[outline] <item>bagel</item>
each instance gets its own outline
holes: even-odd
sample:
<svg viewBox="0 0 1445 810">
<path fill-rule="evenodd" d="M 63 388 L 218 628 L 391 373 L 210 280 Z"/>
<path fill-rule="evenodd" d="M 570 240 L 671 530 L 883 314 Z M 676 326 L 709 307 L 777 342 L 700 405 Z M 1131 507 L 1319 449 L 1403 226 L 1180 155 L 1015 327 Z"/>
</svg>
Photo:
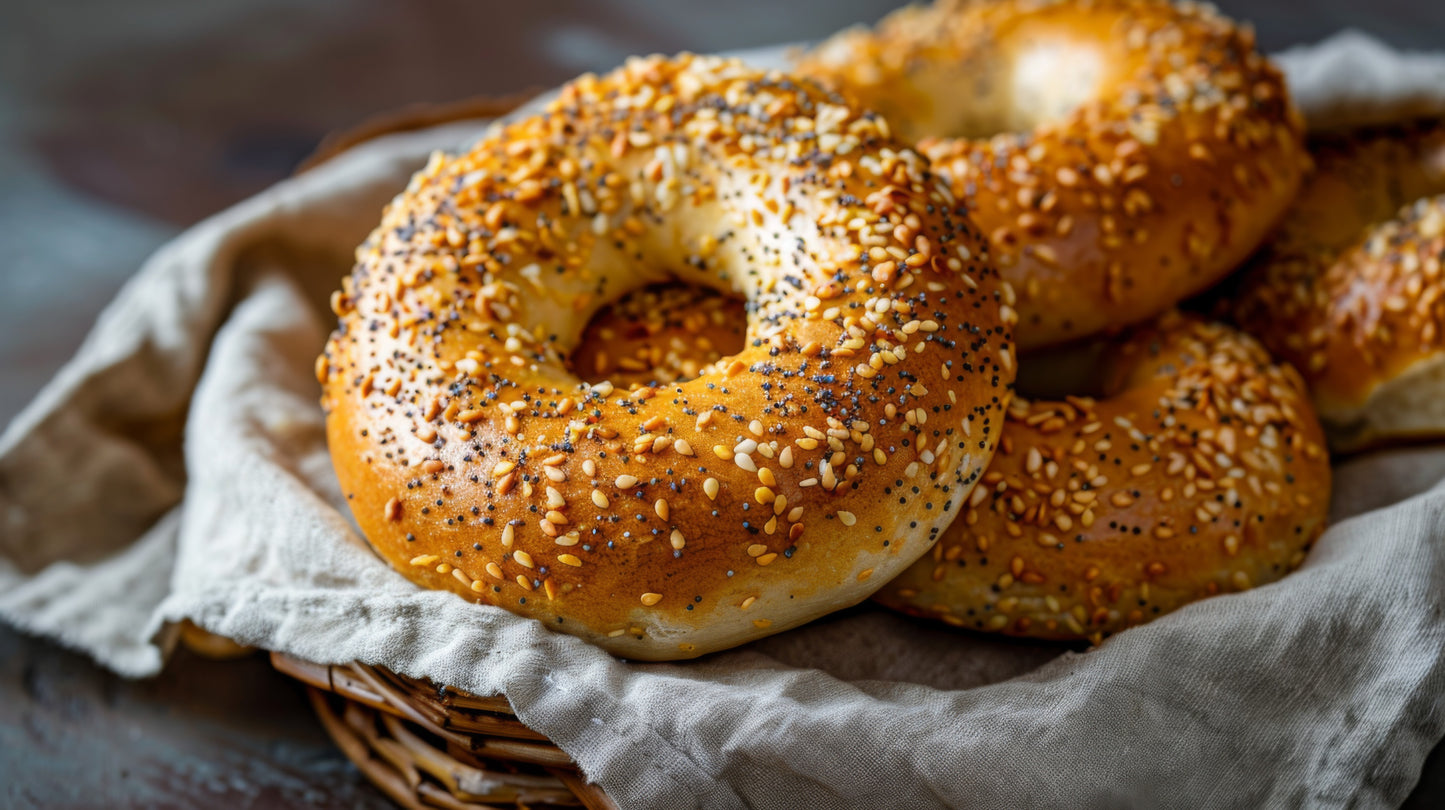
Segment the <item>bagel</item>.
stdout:
<svg viewBox="0 0 1445 810">
<path fill-rule="evenodd" d="M 1210 595 L 1241 590 L 1274 581 L 1296 567 L 1324 529 L 1332 478 L 1323 436 L 1302 381 L 1291 367 L 1274 363 L 1256 341 L 1231 327 L 1172 312 L 1109 346 L 1103 356 L 1103 395 L 1099 398 L 1070 397 L 1060 401 L 1012 401 L 998 451 L 957 520 L 928 555 L 880 590 L 875 599 L 886 606 L 960 627 L 1048 639 L 1099 639 Z"/>
<path fill-rule="evenodd" d="M 388 207 L 332 302 L 340 322 L 318 362 L 331 456 L 358 525 L 380 555 L 416 584 L 531 617 L 625 657 L 656 660 L 692 657 L 782 630 L 862 599 L 925 552 L 963 503 L 994 449 L 1014 374 L 1012 292 L 986 260 L 986 243 L 917 154 L 889 138 L 879 121 L 816 85 L 718 58 L 636 58 L 606 77 L 585 76 L 566 85 L 543 113 L 499 126 L 462 156 L 435 156 Z M 584 382 L 569 362 L 593 313 L 629 292 L 673 279 L 738 295 L 747 301 L 746 345 L 687 379 L 655 386 Z"/>
<path fill-rule="evenodd" d="M 1386 441 L 1445 434 L 1445 280 L 1441 266 L 1445 256 L 1445 168 L 1445 122 L 1421 123 L 1320 136 L 1312 145 L 1318 168 L 1276 236 L 1247 269 L 1232 305 L 1233 317 L 1277 356 L 1296 365 L 1308 383 L 1333 448 L 1348 452 Z"/>
<path fill-rule="evenodd" d="M 851 28 L 799 58 L 798 68 L 885 115 L 890 127 L 931 159 L 989 240 L 1001 271 L 1019 295 L 1017 343 L 1027 350 L 1145 321 L 1234 271 L 1278 222 L 1298 189 L 1307 161 L 1301 119 L 1291 104 L 1280 72 L 1256 51 L 1252 33 L 1202 6 L 1154 0 L 942 2 L 931 7 L 907 7 L 886 18 L 873 30 Z"/>
</svg>

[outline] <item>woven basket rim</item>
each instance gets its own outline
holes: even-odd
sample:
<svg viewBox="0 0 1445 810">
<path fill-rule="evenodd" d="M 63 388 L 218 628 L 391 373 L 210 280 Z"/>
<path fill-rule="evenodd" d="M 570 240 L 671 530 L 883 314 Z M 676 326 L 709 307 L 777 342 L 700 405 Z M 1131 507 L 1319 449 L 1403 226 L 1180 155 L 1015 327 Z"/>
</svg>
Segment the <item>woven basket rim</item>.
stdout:
<svg viewBox="0 0 1445 810">
<path fill-rule="evenodd" d="M 511 112 L 544 91 L 540 88 L 534 87 L 501 96 L 481 95 L 444 103 L 414 103 L 395 110 L 377 113 L 364 118 L 359 124 L 326 134 L 312 152 L 298 165 L 293 174 L 301 174 L 317 167 L 357 146 L 380 137 L 423 129 L 460 121 L 493 119 Z"/>
<path fill-rule="evenodd" d="M 364 664 L 319 665 L 285 653 L 269 653 L 274 669 L 305 684 L 316 716 L 340 749 L 376 786 L 404 807 L 425 808 L 584 807 L 590 810 L 617 810 L 617 806 L 598 786 L 588 783 L 571 757 L 544 736 L 519 721 L 505 697 L 485 697 Z"/>
</svg>

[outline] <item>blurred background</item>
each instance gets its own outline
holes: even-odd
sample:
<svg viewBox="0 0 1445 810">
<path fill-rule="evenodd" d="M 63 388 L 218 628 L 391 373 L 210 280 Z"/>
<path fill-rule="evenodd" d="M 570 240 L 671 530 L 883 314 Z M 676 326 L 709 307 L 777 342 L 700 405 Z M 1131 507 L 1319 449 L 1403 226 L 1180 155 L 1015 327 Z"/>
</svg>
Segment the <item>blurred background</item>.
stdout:
<svg viewBox="0 0 1445 810">
<path fill-rule="evenodd" d="M 287 176 L 326 135 L 416 102 L 437 103 L 554 85 L 582 71 L 607 69 L 633 53 L 720 50 L 817 39 L 851 23 L 871 22 L 901 3 L 890 0 L 346 0 L 0 0 L 0 368 L 0 426 L 8 422 L 78 345 L 94 317 L 150 252 L 181 229 Z M 0 629 L 0 806 L 387 806 L 321 735 L 299 690 L 256 658 L 237 664 L 215 664 L 184 655 L 157 681 L 121 682 L 67 653 Z M 1253 21 L 1266 51 L 1317 41 L 1347 26 L 1363 30 L 1401 48 L 1445 50 L 1445 13 L 1439 0 L 1227 0 L 1218 4 L 1228 15 Z M 1416 804 L 1445 807 L 1445 775 L 1437 753 Z"/>
<path fill-rule="evenodd" d="M 179 230 L 288 175 L 327 133 L 356 126 L 368 117 L 419 102 L 443 102 L 554 85 L 580 72 L 610 68 L 630 54 L 689 49 L 701 52 L 817 39 L 849 24 L 873 21 L 901 3 L 887 0 L 540 0 L 516 3 L 481 0 L 0 0 L 0 242 L 7 256 L 0 273 L 0 424 L 8 421 L 73 350 L 96 313 L 149 252 Z M 1357 27 L 1403 48 L 1445 48 L 1445 15 L 1438 0 L 1225 0 L 1224 12 L 1254 22 L 1266 51 L 1316 41 L 1343 27 Z"/>
</svg>

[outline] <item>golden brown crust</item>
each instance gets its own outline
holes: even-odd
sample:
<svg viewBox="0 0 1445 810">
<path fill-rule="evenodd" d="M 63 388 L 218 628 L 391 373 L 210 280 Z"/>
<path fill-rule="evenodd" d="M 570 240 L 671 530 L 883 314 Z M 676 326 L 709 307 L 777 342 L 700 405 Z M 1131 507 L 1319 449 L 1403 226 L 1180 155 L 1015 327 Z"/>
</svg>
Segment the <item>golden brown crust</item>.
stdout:
<svg viewBox="0 0 1445 810">
<path fill-rule="evenodd" d="M 1254 340 L 1230 327 L 1172 314 L 1126 338 L 1109 354 L 1105 396 L 1052 402 L 1014 400 L 999 450 L 962 513 L 930 553 L 875 595 L 883 605 L 962 627 L 1050 639 L 1100 638 L 1210 595 L 1273 582 L 1295 567 L 1324 528 L 1330 491 L 1329 457 L 1302 382 L 1291 367 L 1275 364 Z"/>
<path fill-rule="evenodd" d="M 1445 361 L 1445 275 L 1440 271 L 1445 245 L 1445 190 L 1445 122 L 1426 122 L 1321 137 L 1312 144 L 1318 169 L 1272 242 L 1250 265 L 1233 305 L 1234 318 L 1281 358 L 1294 364 L 1304 374 L 1336 450 L 1350 450 L 1390 438 L 1445 432 L 1445 409 L 1438 403 L 1445 394 L 1432 368 Z M 1429 391 L 1406 392 L 1412 386 L 1429 386 Z"/>
<path fill-rule="evenodd" d="M 1290 104 L 1281 73 L 1255 50 L 1252 33 L 1201 6 L 1146 0 L 944 2 L 901 10 L 870 31 L 846 31 L 801 60 L 800 69 L 835 85 L 866 106 L 879 110 L 905 138 L 916 139 L 989 238 L 1001 270 L 1020 295 L 1017 341 L 1026 350 L 1144 321 L 1219 280 L 1247 257 L 1278 221 L 1298 189 L 1306 163 L 1302 121 Z"/>
<path fill-rule="evenodd" d="M 414 582 L 519 612 L 633 658 L 685 658 L 775 632 L 860 600 L 923 552 L 951 518 L 992 453 L 1013 376 L 1011 291 L 985 259 L 985 244 L 920 158 L 888 138 L 876 122 L 814 85 L 716 58 L 636 59 L 606 77 L 586 76 L 566 86 L 545 113 L 494 129 L 464 156 L 434 159 L 388 209 L 333 303 L 341 322 L 319 363 L 332 457 L 358 523 L 376 549 Z M 583 383 L 567 365 L 593 312 L 626 292 L 673 277 L 745 296 L 749 312 L 746 347 L 687 380 L 654 387 Z"/>
</svg>

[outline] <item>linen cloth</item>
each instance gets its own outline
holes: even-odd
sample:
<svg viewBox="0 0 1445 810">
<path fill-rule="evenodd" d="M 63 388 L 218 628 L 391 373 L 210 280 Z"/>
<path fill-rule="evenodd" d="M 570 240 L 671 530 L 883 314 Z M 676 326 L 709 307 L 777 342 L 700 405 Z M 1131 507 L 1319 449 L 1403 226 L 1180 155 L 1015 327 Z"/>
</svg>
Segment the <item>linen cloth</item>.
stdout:
<svg viewBox="0 0 1445 810">
<path fill-rule="evenodd" d="M 327 664 L 358 660 L 485 694 L 504 693 L 522 720 L 555 741 L 624 808 L 905 807 L 1397 805 L 1408 794 L 1445 721 L 1445 447 L 1399 450 L 1352 460 L 1337 468 L 1332 525 L 1299 571 L 1276 584 L 1197 603 L 1088 651 L 946 631 L 863 606 L 737 650 L 681 664 L 633 664 L 503 611 L 415 588 L 372 554 L 354 527 L 331 470 L 312 365 L 334 320 L 324 305 L 383 206 L 434 149 L 461 150 L 485 125 L 474 121 L 369 142 L 196 226 L 154 255 L 107 309 L 74 359 L 0 437 L 0 619 L 57 640 L 130 677 L 160 670 L 182 619 L 241 642 Z M 1348 34 L 1279 57 L 1312 124 L 1330 126 L 1445 109 L 1445 56 L 1399 54 L 1359 34 Z M 750 54 L 755 61 L 780 61 L 774 49 Z"/>
</svg>

